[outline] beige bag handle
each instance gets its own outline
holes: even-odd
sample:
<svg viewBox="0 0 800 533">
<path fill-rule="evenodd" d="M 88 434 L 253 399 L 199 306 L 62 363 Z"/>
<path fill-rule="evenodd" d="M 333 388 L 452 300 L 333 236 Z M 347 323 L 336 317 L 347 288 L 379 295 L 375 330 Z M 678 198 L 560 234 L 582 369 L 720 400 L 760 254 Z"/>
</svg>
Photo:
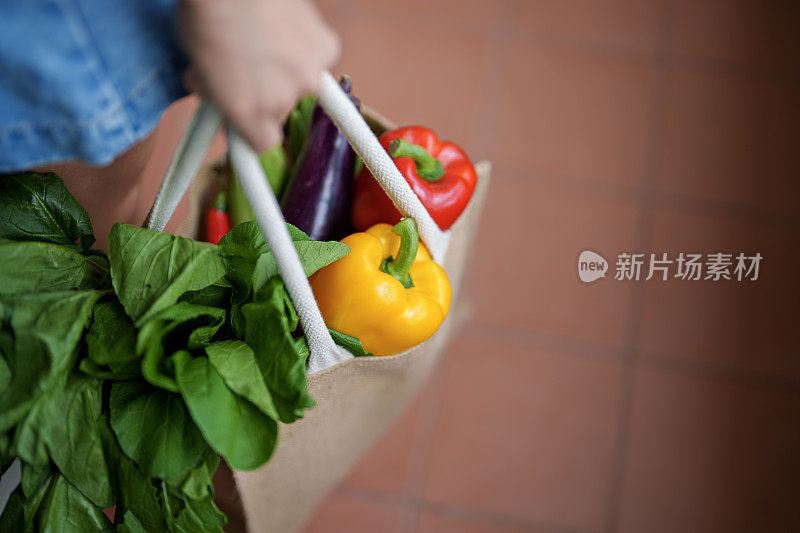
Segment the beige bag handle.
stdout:
<svg viewBox="0 0 800 533">
<path fill-rule="evenodd" d="M 256 219 L 275 258 L 281 275 L 307 337 L 310 353 L 308 374 L 313 374 L 352 357 L 350 353 L 335 344 L 326 326 L 287 229 L 278 203 L 255 153 L 230 127 L 228 133 L 228 148 L 231 160 Z M 401 213 L 414 218 L 419 228 L 420 236 L 437 262 L 441 262 L 445 254 L 450 233 L 441 230 L 421 203 L 368 126 L 358 110 L 329 72 L 322 72 L 319 103 L 338 127 Z M 178 147 L 145 224 L 150 229 L 163 230 L 200 166 L 204 155 L 222 121 L 221 116 L 208 101 L 203 101 Z"/>
</svg>

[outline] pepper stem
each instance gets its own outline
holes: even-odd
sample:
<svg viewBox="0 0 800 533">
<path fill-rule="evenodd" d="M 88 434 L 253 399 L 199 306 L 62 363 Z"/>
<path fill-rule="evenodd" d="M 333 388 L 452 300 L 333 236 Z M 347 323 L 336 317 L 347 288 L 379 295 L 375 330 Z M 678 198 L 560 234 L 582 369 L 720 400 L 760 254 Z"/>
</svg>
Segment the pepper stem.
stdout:
<svg viewBox="0 0 800 533">
<path fill-rule="evenodd" d="M 226 194 L 224 190 L 220 190 L 213 200 L 211 207 L 215 209 L 223 212 L 227 211 L 227 203 Z"/>
<path fill-rule="evenodd" d="M 408 217 L 403 219 L 393 227 L 392 232 L 400 236 L 401 240 L 400 246 L 395 258 L 387 258 L 382 264 L 381 269 L 401 282 L 406 289 L 414 286 L 410 276 L 409 271 L 416 257 L 419 243 L 419 233 L 414 219 Z"/>
<path fill-rule="evenodd" d="M 411 157 L 415 161 L 418 175 L 427 181 L 435 181 L 441 178 L 445 172 L 442 163 L 431 155 L 420 145 L 410 143 L 400 138 L 395 138 L 390 142 L 389 149 L 389 153 L 393 158 L 400 157 Z"/>
</svg>

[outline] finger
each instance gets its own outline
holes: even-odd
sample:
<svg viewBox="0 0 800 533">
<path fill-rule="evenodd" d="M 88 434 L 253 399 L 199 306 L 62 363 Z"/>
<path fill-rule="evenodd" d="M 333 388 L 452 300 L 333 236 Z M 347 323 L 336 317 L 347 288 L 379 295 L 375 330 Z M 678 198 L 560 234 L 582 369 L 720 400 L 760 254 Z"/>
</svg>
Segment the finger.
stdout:
<svg viewBox="0 0 800 533">
<path fill-rule="evenodd" d="M 282 135 L 280 126 L 278 122 L 274 120 L 264 120 L 258 121 L 250 120 L 244 123 L 238 124 L 231 121 L 230 125 L 234 128 L 255 152 L 259 154 L 279 144 L 282 140 Z"/>
</svg>

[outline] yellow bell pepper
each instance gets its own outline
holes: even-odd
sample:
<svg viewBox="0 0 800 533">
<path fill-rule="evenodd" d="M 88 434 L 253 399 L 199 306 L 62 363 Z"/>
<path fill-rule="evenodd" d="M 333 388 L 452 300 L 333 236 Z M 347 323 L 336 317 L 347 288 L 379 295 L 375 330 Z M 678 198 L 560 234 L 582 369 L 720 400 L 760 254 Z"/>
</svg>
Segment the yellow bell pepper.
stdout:
<svg viewBox="0 0 800 533">
<path fill-rule="evenodd" d="M 365 232 L 355 233 L 342 240 L 351 250 L 348 255 L 318 271 L 310 279 L 311 286 L 326 323 L 329 327 L 360 339 L 364 348 L 377 356 L 400 353 L 428 339 L 438 329 L 448 312 L 451 298 L 451 287 L 444 270 L 433 261 L 427 248 L 419 242 L 417 229 L 414 220 L 406 217 L 394 227 L 384 223 L 374 225 Z"/>
</svg>

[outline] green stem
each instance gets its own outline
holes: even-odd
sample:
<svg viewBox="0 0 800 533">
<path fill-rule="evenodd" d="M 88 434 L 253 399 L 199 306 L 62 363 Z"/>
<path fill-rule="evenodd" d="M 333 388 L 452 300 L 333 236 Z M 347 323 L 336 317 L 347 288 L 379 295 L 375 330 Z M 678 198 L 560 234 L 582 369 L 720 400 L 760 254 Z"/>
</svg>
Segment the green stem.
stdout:
<svg viewBox="0 0 800 533">
<path fill-rule="evenodd" d="M 410 143 L 401 138 L 396 138 L 389 144 L 389 153 L 393 158 L 400 157 L 411 157 L 415 161 L 418 175 L 427 181 L 435 181 L 441 178 L 445 172 L 442 163 L 428 153 L 422 146 Z"/>
<path fill-rule="evenodd" d="M 393 232 L 401 237 L 401 241 L 400 246 L 395 258 L 387 258 L 381 266 L 381 270 L 392 276 L 402 283 L 404 287 L 409 288 L 414 286 L 410 276 L 409 271 L 416 257 L 419 243 L 419 234 L 415 221 L 411 218 L 404 218 L 393 228 Z"/>
<path fill-rule="evenodd" d="M 213 200 L 211 207 L 219 211 L 223 212 L 227 211 L 227 200 L 225 190 L 220 190 Z"/>
<path fill-rule="evenodd" d="M 167 515 L 168 523 L 172 523 L 172 514 L 171 507 L 169 501 L 169 497 L 165 480 L 161 479 L 161 488 L 164 502 L 165 510 Z"/>
</svg>

